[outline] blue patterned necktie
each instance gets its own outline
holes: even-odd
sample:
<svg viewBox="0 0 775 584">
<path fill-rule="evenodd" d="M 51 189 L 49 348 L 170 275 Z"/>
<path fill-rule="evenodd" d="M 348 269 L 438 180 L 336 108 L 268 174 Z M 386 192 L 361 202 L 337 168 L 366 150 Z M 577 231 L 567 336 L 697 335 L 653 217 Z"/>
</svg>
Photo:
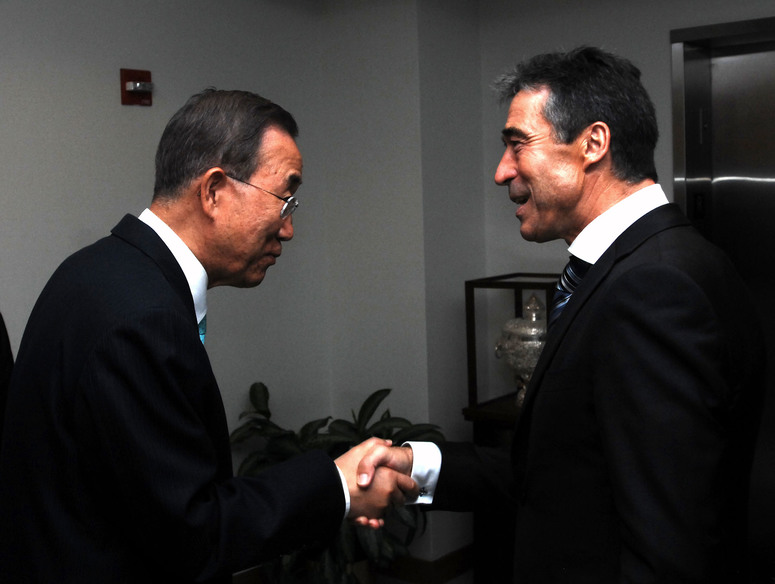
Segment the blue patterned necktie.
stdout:
<svg viewBox="0 0 775 584">
<path fill-rule="evenodd" d="M 556 286 L 549 316 L 548 325 L 552 326 L 559 316 L 565 307 L 574 291 L 588 271 L 592 264 L 590 264 L 572 255 L 567 265 L 566 265 Z"/>
<path fill-rule="evenodd" d="M 205 340 L 206 328 L 206 319 L 207 321 L 206 314 L 198 324 L 199 334 L 201 342 L 204 344 Z"/>
</svg>

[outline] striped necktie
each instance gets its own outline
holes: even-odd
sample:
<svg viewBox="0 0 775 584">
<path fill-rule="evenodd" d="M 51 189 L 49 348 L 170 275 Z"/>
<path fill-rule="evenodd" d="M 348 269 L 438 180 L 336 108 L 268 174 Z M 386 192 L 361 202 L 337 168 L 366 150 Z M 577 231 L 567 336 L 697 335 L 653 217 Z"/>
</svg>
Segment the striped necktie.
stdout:
<svg viewBox="0 0 775 584">
<path fill-rule="evenodd" d="M 548 321 L 548 325 L 552 326 L 559 316 L 565 307 L 574 291 L 592 265 L 572 255 L 567 265 L 566 265 L 556 286 L 551 307 Z"/>
<path fill-rule="evenodd" d="M 205 340 L 206 328 L 206 318 L 207 320 L 206 314 L 198 324 L 198 327 L 200 339 L 203 344 L 204 344 Z"/>
</svg>

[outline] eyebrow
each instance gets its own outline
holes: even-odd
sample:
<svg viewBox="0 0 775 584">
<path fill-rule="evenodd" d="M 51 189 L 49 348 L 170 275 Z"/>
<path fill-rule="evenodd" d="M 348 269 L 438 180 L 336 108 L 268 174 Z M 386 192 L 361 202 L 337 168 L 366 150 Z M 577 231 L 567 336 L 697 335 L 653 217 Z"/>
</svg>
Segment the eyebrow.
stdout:
<svg viewBox="0 0 775 584">
<path fill-rule="evenodd" d="M 287 177 L 288 187 L 289 189 L 293 188 L 297 188 L 302 185 L 302 180 L 300 174 L 293 173 Z"/>
<path fill-rule="evenodd" d="M 505 141 L 509 138 L 516 138 L 524 140 L 528 138 L 528 135 L 523 131 L 517 128 L 513 127 L 507 127 L 502 130 L 501 134 L 504 141 Z"/>
</svg>

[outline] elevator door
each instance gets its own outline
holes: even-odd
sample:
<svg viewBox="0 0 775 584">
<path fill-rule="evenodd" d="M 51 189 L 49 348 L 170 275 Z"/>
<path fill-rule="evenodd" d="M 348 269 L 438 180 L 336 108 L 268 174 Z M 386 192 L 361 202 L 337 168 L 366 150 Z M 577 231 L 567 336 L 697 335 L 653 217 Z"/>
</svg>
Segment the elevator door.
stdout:
<svg viewBox="0 0 775 584">
<path fill-rule="evenodd" d="M 712 238 L 728 252 L 754 293 L 768 339 L 768 357 L 770 364 L 775 363 L 773 331 L 775 327 L 775 244 L 773 237 L 775 222 L 775 114 L 773 110 L 775 95 L 775 48 L 760 47 L 754 50 L 736 54 L 730 51 L 720 51 L 711 59 L 712 143 Z M 752 551 L 759 582 L 775 582 L 775 415 L 771 372 L 767 400 L 752 480 L 750 526 Z"/>
<path fill-rule="evenodd" d="M 772 236 L 775 226 L 775 107 L 775 19 L 673 31 L 674 101 L 674 149 L 676 202 L 682 203 L 691 220 L 706 236 L 729 254 L 754 296 L 759 315 L 739 314 L 740 318 L 760 318 L 767 340 L 769 369 L 764 410 L 751 481 L 749 545 L 751 552 L 752 582 L 756 584 L 775 584 L 775 375 L 775 280 L 775 243 Z"/>
<path fill-rule="evenodd" d="M 711 59 L 712 189 L 712 238 L 729 253 L 745 278 L 770 291 L 774 291 L 772 277 L 775 270 L 775 243 L 772 238 L 775 216 L 775 49 L 762 47 L 754 52 L 725 54 L 731 51 L 722 52 Z"/>
</svg>

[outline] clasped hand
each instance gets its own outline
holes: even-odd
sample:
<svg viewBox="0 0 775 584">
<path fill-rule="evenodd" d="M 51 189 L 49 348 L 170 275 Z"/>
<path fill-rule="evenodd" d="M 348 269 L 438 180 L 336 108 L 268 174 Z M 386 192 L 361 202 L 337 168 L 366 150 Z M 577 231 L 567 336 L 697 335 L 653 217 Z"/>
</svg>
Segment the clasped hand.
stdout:
<svg viewBox="0 0 775 584">
<path fill-rule="evenodd" d="M 411 448 L 405 447 L 392 447 L 391 441 L 377 438 L 370 438 L 347 452 L 334 461 L 345 477 L 350 497 L 350 509 L 348 518 L 358 524 L 378 528 L 382 526 L 384 513 L 390 504 L 399 505 L 417 498 L 419 491 L 417 484 L 410 477 L 413 459 Z"/>
</svg>

